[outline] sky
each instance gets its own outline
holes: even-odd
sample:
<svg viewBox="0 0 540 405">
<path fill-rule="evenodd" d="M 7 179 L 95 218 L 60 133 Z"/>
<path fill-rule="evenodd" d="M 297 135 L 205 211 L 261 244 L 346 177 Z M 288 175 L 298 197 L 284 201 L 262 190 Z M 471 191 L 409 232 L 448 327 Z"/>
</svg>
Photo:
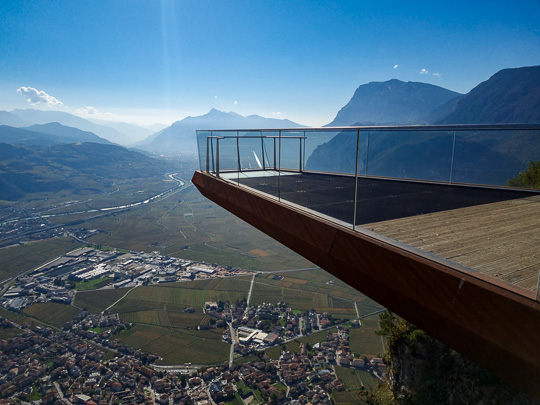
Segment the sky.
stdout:
<svg viewBox="0 0 540 405">
<path fill-rule="evenodd" d="M 273 118 L 286 118 L 304 125 L 317 126 L 328 124 L 349 100 L 358 86 L 374 81 L 398 80 L 427 82 L 464 94 L 502 69 L 540 64 L 540 0 L 413 1 L 391 0 L 366 1 L 246 0 L 53 0 L 1 0 L 0 5 L 0 111 L 27 108 L 62 110 L 88 118 L 116 120 L 147 125 L 159 122 L 167 125 L 186 117 L 205 114 L 212 108 L 247 115 L 255 114 Z"/>
</svg>

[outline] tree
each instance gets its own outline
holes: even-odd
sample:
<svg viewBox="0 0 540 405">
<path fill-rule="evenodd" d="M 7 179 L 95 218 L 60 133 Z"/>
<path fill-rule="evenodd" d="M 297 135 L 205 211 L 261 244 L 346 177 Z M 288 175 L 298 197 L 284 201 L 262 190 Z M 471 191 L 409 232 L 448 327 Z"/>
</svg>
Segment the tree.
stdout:
<svg viewBox="0 0 540 405">
<path fill-rule="evenodd" d="M 394 314 L 390 311 L 385 311 L 379 315 L 379 324 L 381 329 L 378 331 L 376 331 L 376 334 L 382 336 L 390 336 L 395 326 L 395 319 Z"/>
<path fill-rule="evenodd" d="M 540 160 L 535 162 L 530 162 L 530 163 L 526 170 L 520 173 L 515 177 L 509 180 L 508 180 L 507 184 L 512 187 L 533 188 L 540 189 Z"/>
</svg>

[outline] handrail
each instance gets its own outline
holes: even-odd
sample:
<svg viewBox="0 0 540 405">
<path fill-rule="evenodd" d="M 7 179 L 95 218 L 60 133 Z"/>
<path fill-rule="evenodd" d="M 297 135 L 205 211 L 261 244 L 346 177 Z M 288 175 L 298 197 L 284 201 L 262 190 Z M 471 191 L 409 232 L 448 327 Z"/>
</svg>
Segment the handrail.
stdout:
<svg viewBox="0 0 540 405">
<path fill-rule="evenodd" d="M 540 130 L 540 124 L 523 124 L 512 123 L 508 124 L 459 124 L 437 125 L 408 125 L 386 126 L 348 126 L 326 127 L 305 127 L 287 128 L 271 129 L 267 128 L 233 129 L 206 129 L 197 130 L 197 132 L 276 132 L 283 131 L 300 132 L 304 131 L 313 132 L 320 131 L 353 130 L 359 129 L 364 130 L 385 131 L 389 130 L 396 131 L 426 131 L 465 130 Z"/>
<path fill-rule="evenodd" d="M 266 139 L 279 138 L 303 139 L 307 139 L 307 137 L 303 136 L 252 136 L 243 136 L 237 135 L 235 136 L 208 136 L 207 139 L 229 139 L 227 138 L 234 139 L 238 139 L 236 138 L 245 139 L 258 139 L 262 138 Z"/>
</svg>

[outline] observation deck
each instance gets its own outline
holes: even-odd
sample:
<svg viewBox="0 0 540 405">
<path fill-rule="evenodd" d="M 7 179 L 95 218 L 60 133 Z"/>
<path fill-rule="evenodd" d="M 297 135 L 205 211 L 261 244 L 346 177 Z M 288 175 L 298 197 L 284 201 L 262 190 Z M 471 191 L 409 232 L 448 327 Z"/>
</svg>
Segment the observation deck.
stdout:
<svg viewBox="0 0 540 405">
<path fill-rule="evenodd" d="M 540 398 L 540 190 L 529 189 L 521 182 L 530 162 L 540 161 L 540 126 L 528 125 L 305 128 L 300 129 L 197 131 L 201 169 L 193 176 L 193 182 L 205 196 L 455 349 L 536 398 Z"/>
</svg>

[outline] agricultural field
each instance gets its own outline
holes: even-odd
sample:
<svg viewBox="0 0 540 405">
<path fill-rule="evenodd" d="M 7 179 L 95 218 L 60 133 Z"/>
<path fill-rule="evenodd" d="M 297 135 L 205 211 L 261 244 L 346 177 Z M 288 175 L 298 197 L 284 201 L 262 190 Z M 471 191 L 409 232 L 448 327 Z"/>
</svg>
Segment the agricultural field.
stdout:
<svg viewBox="0 0 540 405">
<path fill-rule="evenodd" d="M 66 322 L 70 321 L 82 311 L 72 306 L 50 302 L 47 303 L 40 303 L 34 304 L 24 309 L 23 312 L 27 316 L 35 318 L 47 324 L 54 326 L 58 328 L 62 328 Z"/>
<path fill-rule="evenodd" d="M 366 404 L 367 396 L 367 392 L 372 390 L 377 386 L 377 381 L 375 378 L 365 371 L 347 367 L 335 366 L 334 368 L 337 376 L 343 383 L 347 389 L 346 391 L 331 393 L 336 403 L 344 405 L 347 404 Z"/>
<path fill-rule="evenodd" d="M 8 340 L 23 333 L 23 330 L 16 328 L 7 328 L 1 327 L 0 330 L 0 339 L 3 340 L 10 341 Z"/>
<path fill-rule="evenodd" d="M 246 298 L 250 283 L 250 276 L 243 277 L 200 280 L 188 282 L 155 285 L 119 290 L 111 289 L 87 292 L 77 292 L 75 304 L 93 310 L 101 310 L 122 298 L 110 310 L 119 314 L 122 321 L 134 323 L 133 327 L 115 336 L 124 344 L 160 355 L 165 364 L 177 364 L 185 362 L 200 364 L 210 364 L 223 361 L 228 357 L 230 346 L 222 341 L 223 329 L 198 330 L 197 327 L 207 325 L 211 319 L 201 311 L 206 301 L 225 301 L 234 302 Z M 194 307 L 195 313 L 182 312 L 187 307 Z M 203 344 L 205 348 L 204 354 L 199 350 Z"/>
<path fill-rule="evenodd" d="M 256 362 L 260 360 L 259 357 L 253 354 L 250 354 L 250 355 L 238 357 L 233 360 L 233 362 L 235 365 L 235 366 L 239 367 L 249 362 Z"/>
<path fill-rule="evenodd" d="M 228 357 L 227 344 L 221 341 L 222 329 L 198 330 L 198 326 L 206 326 L 211 320 L 202 310 L 206 301 L 235 303 L 247 297 L 252 276 L 246 276 L 210 279 L 117 289 L 111 289 L 77 292 L 74 303 L 78 308 L 85 308 L 92 312 L 99 312 L 112 305 L 111 311 L 120 314 L 120 320 L 134 324 L 133 328 L 118 335 L 122 342 L 147 351 L 158 353 L 166 364 L 176 364 L 181 361 L 196 362 L 192 357 L 199 358 L 200 363 L 222 361 Z M 252 303 L 285 301 L 296 310 L 304 311 L 314 308 L 320 312 L 330 312 L 336 319 L 356 319 L 355 300 L 360 309 L 365 301 L 364 313 L 369 313 L 380 308 L 377 304 L 320 269 L 284 273 L 284 278 L 280 280 L 274 279 L 274 274 L 259 273 L 255 278 L 252 294 Z M 364 327 L 350 330 L 351 350 L 373 358 L 383 352 L 381 338 L 374 333 L 378 328 L 377 315 L 363 320 Z M 328 329 L 285 344 L 288 351 L 298 351 L 300 342 L 313 344 L 326 340 Z M 194 353 L 195 348 L 210 341 L 218 345 L 206 358 Z M 267 349 L 268 356 L 277 359 L 284 346 Z M 194 307 L 195 313 L 183 312 L 186 307 Z M 237 363 L 247 361 L 238 357 Z"/>
<path fill-rule="evenodd" d="M 280 280 L 274 280 L 274 274 L 270 274 L 265 277 L 263 274 L 257 281 L 260 283 L 291 289 L 317 293 L 328 294 L 334 297 L 352 301 L 358 300 L 359 292 L 322 269 L 314 269 L 281 273 L 276 273 L 284 278 Z"/>
<path fill-rule="evenodd" d="M 158 250 L 169 256 L 263 271 L 270 271 L 311 267 L 311 263 L 203 197 L 194 187 L 190 186 L 170 196 L 147 206 L 84 222 L 79 226 L 104 231 L 90 239 L 93 243 L 140 251 Z"/>
<path fill-rule="evenodd" d="M 37 325 L 44 326 L 40 322 L 33 320 L 13 311 L 10 311 L 0 305 L 0 316 L 11 321 L 21 325 L 25 324 L 31 327 Z M 0 339 L 8 340 L 12 337 L 22 334 L 25 331 L 17 328 L 0 328 Z"/>
<path fill-rule="evenodd" d="M 230 349 L 230 345 L 215 339 L 211 339 L 212 335 L 207 334 L 203 337 L 188 333 L 181 330 L 173 330 L 161 327 L 148 325 L 135 325 L 131 329 L 122 331 L 121 333 L 114 336 L 123 344 L 152 353 L 158 354 L 163 360 L 160 361 L 161 364 L 178 364 L 189 362 L 196 364 L 212 364 L 220 362 L 227 358 Z M 200 350 L 200 346 L 204 346 L 205 350 Z"/>
<path fill-rule="evenodd" d="M 197 326 L 206 324 L 203 319 L 207 317 L 204 313 L 184 313 L 183 311 L 159 310 L 154 310 L 152 311 L 143 311 L 122 313 L 120 317 L 121 321 L 125 322 L 129 322 L 137 324 L 145 324 L 173 328 L 196 329 Z"/>
<path fill-rule="evenodd" d="M 246 297 L 249 283 L 245 282 L 246 288 L 244 291 L 195 288 L 191 288 L 196 281 L 194 282 L 155 285 L 139 287 L 133 290 L 123 299 L 112 307 L 110 311 L 121 313 L 151 310 L 172 310 L 181 311 L 188 307 L 203 308 L 205 301 L 228 301 L 232 303 L 239 301 Z"/>
<path fill-rule="evenodd" d="M 47 240 L 32 242 L 21 245 L 6 247 L 0 249 L 0 282 L 34 268 L 54 258 L 80 246 L 81 244 L 72 240 L 71 238 L 55 238 Z"/>
<path fill-rule="evenodd" d="M 77 291 L 82 291 L 98 289 L 107 285 L 114 281 L 114 278 L 110 277 L 106 277 L 108 278 L 99 278 L 87 281 L 83 281 L 77 282 L 75 287 Z"/>
<path fill-rule="evenodd" d="M 171 286 L 183 288 L 204 290 L 227 291 L 233 291 L 248 294 L 252 276 L 250 275 L 243 276 L 197 280 L 186 282 L 166 284 L 167 286 Z"/>
<path fill-rule="evenodd" d="M 344 391 L 334 391 L 331 395 L 336 405 L 368 405 L 367 398 L 367 392 L 362 398 L 358 398 L 354 396 L 352 392 L 346 390 Z"/>
<path fill-rule="evenodd" d="M 345 319 L 353 319 L 357 317 L 353 302 L 357 302 L 358 310 L 360 316 L 374 312 L 382 308 L 380 305 L 320 268 L 301 271 L 283 273 L 283 280 L 274 280 L 274 274 L 260 275 L 255 279 L 252 302 L 276 302 L 282 300 L 288 303 L 292 308 L 304 311 L 314 308 L 319 312 L 329 312 L 334 318 Z"/>
<path fill-rule="evenodd" d="M 371 318 L 379 320 L 377 315 L 373 317 L 365 318 L 362 321 L 362 327 L 354 329 L 352 327 L 349 331 L 350 350 L 354 353 L 356 353 L 362 357 L 366 356 L 367 358 L 380 357 L 384 351 L 383 338 L 375 333 L 379 329 L 378 324 L 375 326 L 371 326 L 367 323 L 365 321 Z"/>
<path fill-rule="evenodd" d="M 114 303 L 127 293 L 131 289 L 127 288 L 120 288 L 118 289 L 109 289 L 94 291 L 79 291 L 76 293 L 73 305 L 79 308 L 87 310 L 92 313 L 97 313 L 101 312 Z"/>
<path fill-rule="evenodd" d="M 353 368 L 338 366 L 334 366 L 338 378 L 340 379 L 349 390 L 360 390 L 363 388 L 367 390 L 373 390 L 376 386 L 376 379 L 372 375 L 365 371 Z"/>
</svg>

